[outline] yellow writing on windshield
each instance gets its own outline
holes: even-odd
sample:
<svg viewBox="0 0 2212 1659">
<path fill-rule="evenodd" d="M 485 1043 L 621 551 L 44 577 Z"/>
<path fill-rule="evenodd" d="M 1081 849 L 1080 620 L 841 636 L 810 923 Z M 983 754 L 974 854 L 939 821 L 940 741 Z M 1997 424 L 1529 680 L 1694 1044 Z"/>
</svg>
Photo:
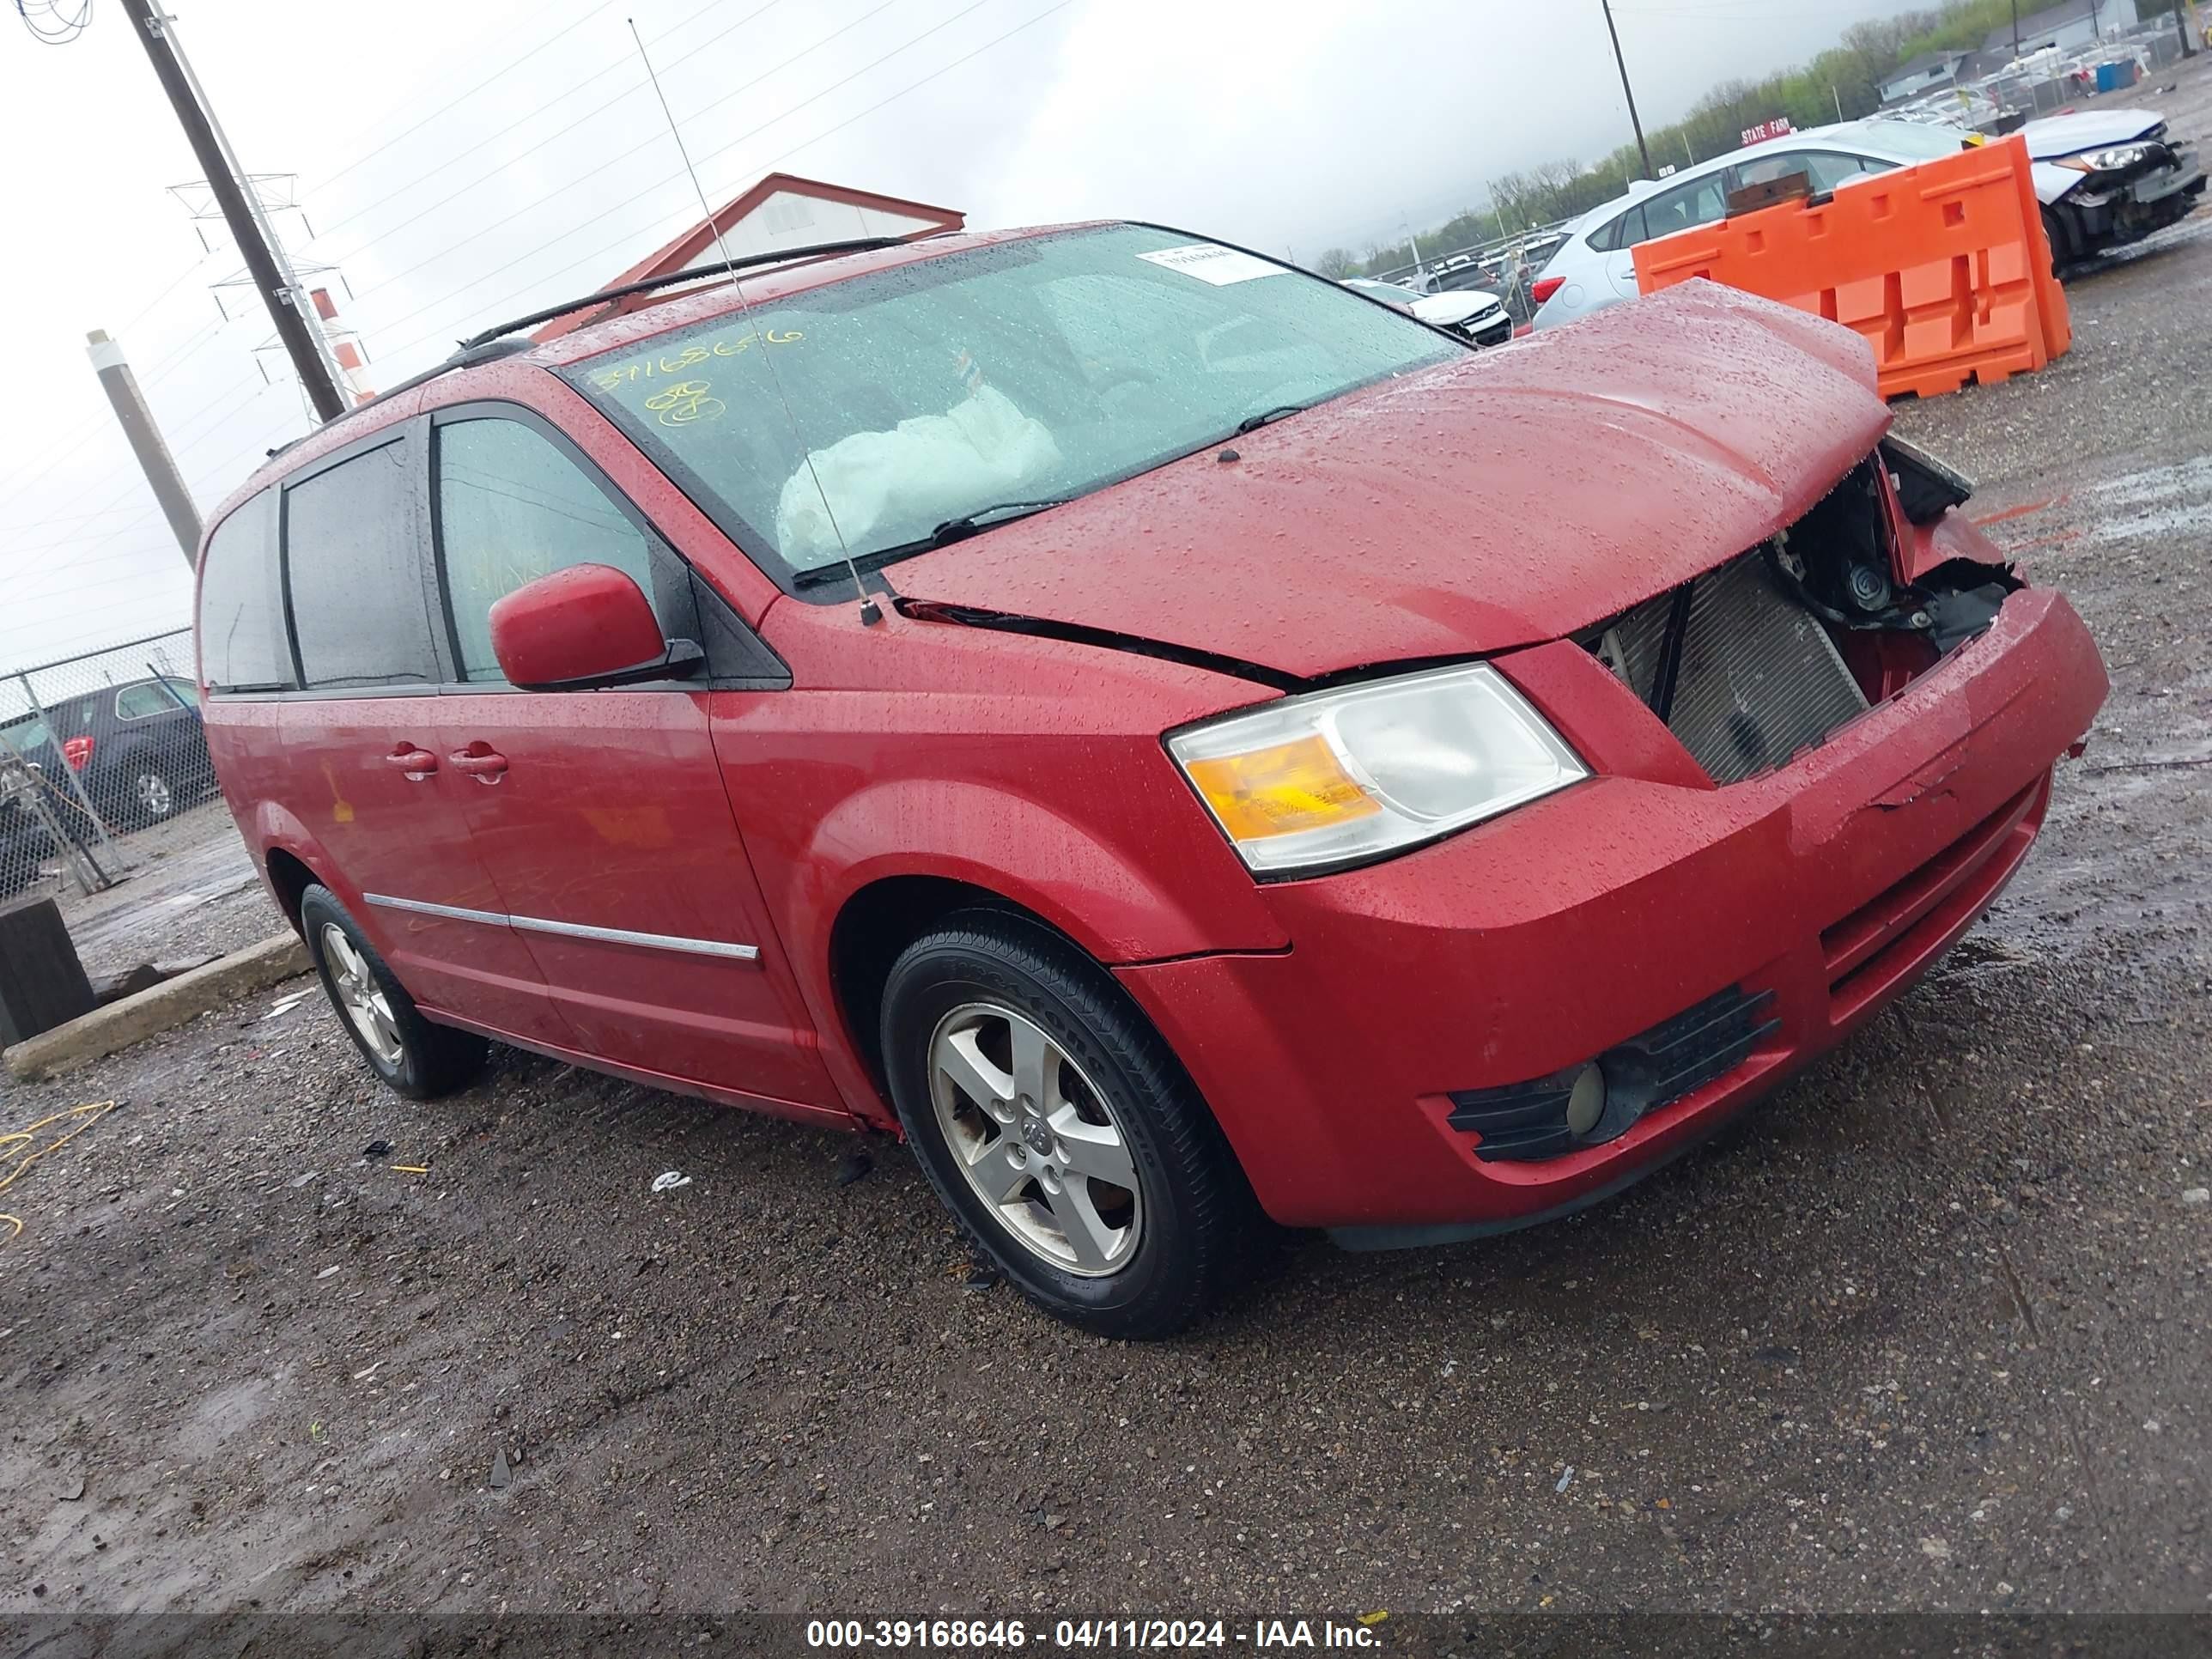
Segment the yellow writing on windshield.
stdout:
<svg viewBox="0 0 2212 1659">
<path fill-rule="evenodd" d="M 695 380 L 672 383 L 668 388 L 644 400 L 645 409 L 654 413 L 659 424 L 672 427 L 686 425 L 698 421 L 714 418 L 726 411 L 724 401 L 712 395 L 708 381 Z"/>
<path fill-rule="evenodd" d="M 758 343 L 778 346 L 797 343 L 805 337 L 800 330 L 780 331 L 771 328 L 761 332 L 749 332 L 735 337 L 725 336 L 710 342 L 696 342 L 676 352 L 646 356 L 592 371 L 588 377 L 593 386 L 603 392 L 613 392 L 628 385 L 683 374 L 713 357 L 735 357 Z"/>
</svg>

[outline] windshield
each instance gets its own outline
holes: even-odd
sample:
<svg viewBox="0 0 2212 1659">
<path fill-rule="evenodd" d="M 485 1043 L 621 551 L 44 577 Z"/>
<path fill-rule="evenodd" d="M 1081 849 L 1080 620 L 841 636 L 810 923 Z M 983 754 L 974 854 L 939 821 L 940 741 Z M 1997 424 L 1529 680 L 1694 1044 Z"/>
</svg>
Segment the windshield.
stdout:
<svg viewBox="0 0 2212 1659">
<path fill-rule="evenodd" d="M 1043 503 L 1096 490 L 1224 439 L 1249 418 L 1312 404 L 1458 356 L 1461 349 L 1418 324 L 1343 292 L 1337 284 L 1175 232 L 1115 225 L 965 250 L 812 289 L 569 366 L 562 376 L 611 416 L 742 544 L 774 554 L 791 575 L 841 565 L 843 558 L 918 551 L 940 526 L 1001 505 Z"/>
</svg>

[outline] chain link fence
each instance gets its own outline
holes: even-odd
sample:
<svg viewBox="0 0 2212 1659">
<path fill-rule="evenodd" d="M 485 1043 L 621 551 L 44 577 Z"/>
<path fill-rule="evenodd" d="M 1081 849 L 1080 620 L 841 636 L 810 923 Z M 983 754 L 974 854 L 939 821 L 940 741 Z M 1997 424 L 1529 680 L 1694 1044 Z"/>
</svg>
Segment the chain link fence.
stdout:
<svg viewBox="0 0 2212 1659">
<path fill-rule="evenodd" d="M 195 698 L 191 631 L 181 629 L 8 672 L 0 678 L 0 902 L 27 894 L 58 895 L 72 887 L 88 894 L 109 887 L 141 860 L 131 839 L 142 831 L 221 804 Z"/>
</svg>

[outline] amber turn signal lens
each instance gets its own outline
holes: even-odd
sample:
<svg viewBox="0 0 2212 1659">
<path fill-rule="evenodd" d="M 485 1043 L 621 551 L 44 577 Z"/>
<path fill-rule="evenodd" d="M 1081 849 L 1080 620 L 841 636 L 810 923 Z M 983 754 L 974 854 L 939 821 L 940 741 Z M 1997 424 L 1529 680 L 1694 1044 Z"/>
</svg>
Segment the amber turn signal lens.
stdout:
<svg viewBox="0 0 2212 1659">
<path fill-rule="evenodd" d="M 1240 842 L 1295 834 L 1375 814 L 1381 808 L 1344 769 L 1328 743 L 1318 735 L 1267 748 L 1188 763 L 1188 773 L 1231 837 Z"/>
</svg>

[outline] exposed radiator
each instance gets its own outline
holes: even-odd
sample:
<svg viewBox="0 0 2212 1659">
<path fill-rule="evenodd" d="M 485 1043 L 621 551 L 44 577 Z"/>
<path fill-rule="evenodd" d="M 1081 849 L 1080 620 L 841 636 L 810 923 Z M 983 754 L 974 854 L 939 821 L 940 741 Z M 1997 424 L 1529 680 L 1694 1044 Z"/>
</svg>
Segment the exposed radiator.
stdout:
<svg viewBox="0 0 2212 1659">
<path fill-rule="evenodd" d="M 1717 784 L 1733 783 L 1779 766 L 1868 708 L 1867 701 L 1820 621 L 1776 588 L 1758 551 L 1694 580 L 1667 724 Z M 1659 708 L 1668 629 L 1680 589 L 1627 612 L 1593 641 L 1598 655 L 1649 707 Z"/>
</svg>

